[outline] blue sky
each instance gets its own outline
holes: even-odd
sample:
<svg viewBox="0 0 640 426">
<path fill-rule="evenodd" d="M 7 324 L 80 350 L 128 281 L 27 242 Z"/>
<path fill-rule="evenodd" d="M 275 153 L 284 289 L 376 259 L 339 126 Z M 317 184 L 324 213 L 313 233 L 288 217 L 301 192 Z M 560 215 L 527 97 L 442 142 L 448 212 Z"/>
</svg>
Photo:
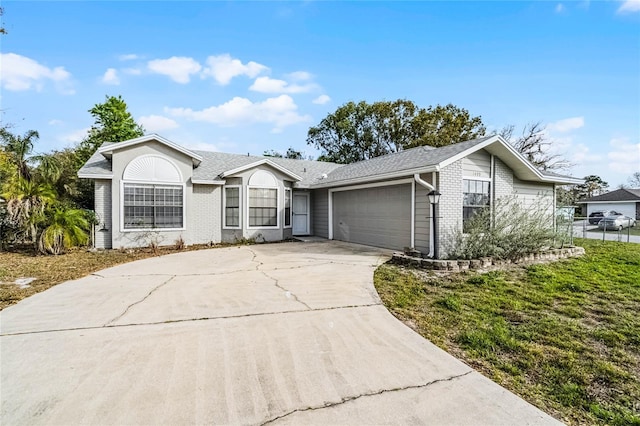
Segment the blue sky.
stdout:
<svg viewBox="0 0 640 426">
<path fill-rule="evenodd" d="M 41 138 L 36 148 L 40 153 L 69 146 L 81 139 L 92 122 L 87 110 L 110 95 L 122 95 L 135 118 L 148 130 L 190 148 L 256 154 L 272 149 L 284 151 L 290 146 L 314 156 L 318 153 L 305 143 L 307 130 L 347 101 L 409 99 L 421 106 L 452 103 L 481 117 L 490 130 L 513 124 L 519 129 L 528 122 L 543 121 L 554 152 L 562 153 L 575 164 L 567 173 L 577 176 L 597 174 L 614 187 L 640 168 L 640 0 L 592 2 L 558 1 L 426 2 L 63 2 L 3 2 L 6 34 L 1 37 L 1 120 L 15 124 L 14 131 L 39 130 Z"/>
</svg>

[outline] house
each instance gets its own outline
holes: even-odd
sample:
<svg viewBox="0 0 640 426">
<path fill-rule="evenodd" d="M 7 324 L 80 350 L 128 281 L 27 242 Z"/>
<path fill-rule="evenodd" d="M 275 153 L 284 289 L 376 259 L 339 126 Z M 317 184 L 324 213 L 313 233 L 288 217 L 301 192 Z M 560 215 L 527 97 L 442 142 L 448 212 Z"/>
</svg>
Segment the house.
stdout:
<svg viewBox="0 0 640 426">
<path fill-rule="evenodd" d="M 347 165 L 310 161 L 189 150 L 158 135 L 148 135 L 123 142 L 103 144 L 79 171 L 78 177 L 95 180 L 95 211 L 100 222 L 97 228 L 94 246 L 105 249 L 148 245 L 152 237 L 162 244 L 172 244 L 181 237 L 186 244 L 229 242 L 245 239 L 276 241 L 300 235 L 309 235 L 393 249 L 414 248 L 426 255 L 432 255 L 435 246 L 443 254 L 446 232 L 461 225 L 475 210 L 492 204 L 500 197 L 512 194 L 526 204 L 538 203 L 539 196 L 547 200 L 550 212 L 555 211 L 555 185 L 579 183 L 579 179 L 540 172 L 499 136 L 491 136 L 437 148 L 423 146 Z M 437 205 L 435 230 L 427 194 L 435 188 L 442 194 Z M 444 236 L 434 242 L 434 234 Z"/>
<path fill-rule="evenodd" d="M 640 188 L 636 189 L 629 189 L 623 188 L 579 201 L 578 204 L 585 204 L 587 218 L 593 211 L 608 210 L 612 210 L 636 219 L 640 219 Z"/>
</svg>

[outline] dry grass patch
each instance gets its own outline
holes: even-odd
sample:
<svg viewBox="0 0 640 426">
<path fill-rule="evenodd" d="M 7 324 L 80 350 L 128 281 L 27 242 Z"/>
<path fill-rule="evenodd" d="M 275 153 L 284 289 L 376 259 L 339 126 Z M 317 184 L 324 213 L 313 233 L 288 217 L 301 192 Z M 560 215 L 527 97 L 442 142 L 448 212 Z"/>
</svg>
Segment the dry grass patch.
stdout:
<svg viewBox="0 0 640 426">
<path fill-rule="evenodd" d="M 9 252 L 0 252 L 0 310 L 36 293 L 43 291 L 62 282 L 80 278 L 100 270 L 120 264 L 152 257 L 184 251 L 212 248 L 204 245 L 202 246 L 190 246 L 178 251 L 175 247 L 169 247 L 119 250 L 89 251 L 85 249 L 74 249 L 63 255 L 53 256 L 34 254 L 31 247 L 27 248 L 15 249 Z M 30 277 L 37 279 L 23 288 L 13 283 L 18 279 Z"/>
</svg>

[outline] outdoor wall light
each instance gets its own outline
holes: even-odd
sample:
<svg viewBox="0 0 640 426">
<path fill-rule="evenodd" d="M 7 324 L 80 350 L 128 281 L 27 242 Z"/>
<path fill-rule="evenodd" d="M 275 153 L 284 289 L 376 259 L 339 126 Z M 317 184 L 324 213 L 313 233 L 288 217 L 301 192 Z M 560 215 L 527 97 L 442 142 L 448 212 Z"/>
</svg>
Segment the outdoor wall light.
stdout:
<svg viewBox="0 0 640 426">
<path fill-rule="evenodd" d="M 436 190 L 433 190 L 427 194 L 430 204 L 438 204 L 441 194 L 440 192 Z"/>
</svg>

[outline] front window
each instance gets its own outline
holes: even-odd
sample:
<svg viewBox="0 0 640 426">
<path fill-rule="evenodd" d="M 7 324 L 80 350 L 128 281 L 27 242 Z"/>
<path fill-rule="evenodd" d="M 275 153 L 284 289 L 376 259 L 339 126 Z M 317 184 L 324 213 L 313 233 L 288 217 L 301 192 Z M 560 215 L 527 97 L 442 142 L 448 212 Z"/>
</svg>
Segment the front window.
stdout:
<svg viewBox="0 0 640 426">
<path fill-rule="evenodd" d="M 291 189 L 287 188 L 285 188 L 285 192 L 284 213 L 285 214 L 284 221 L 284 226 L 286 227 L 290 227 L 291 225 Z"/>
<path fill-rule="evenodd" d="M 249 188 L 249 227 L 278 227 L 277 214 L 277 200 L 278 192 L 276 188 Z"/>
<path fill-rule="evenodd" d="M 483 209 L 487 208 L 490 204 L 490 181 L 473 180 L 463 179 L 463 228 L 464 230 L 470 218 Z"/>
<path fill-rule="evenodd" d="M 238 228 L 240 225 L 240 187 L 225 187 L 225 227 Z"/>
<path fill-rule="evenodd" d="M 170 228 L 183 228 L 183 186 L 174 185 L 128 184 L 124 183 L 124 229 Z"/>
</svg>

